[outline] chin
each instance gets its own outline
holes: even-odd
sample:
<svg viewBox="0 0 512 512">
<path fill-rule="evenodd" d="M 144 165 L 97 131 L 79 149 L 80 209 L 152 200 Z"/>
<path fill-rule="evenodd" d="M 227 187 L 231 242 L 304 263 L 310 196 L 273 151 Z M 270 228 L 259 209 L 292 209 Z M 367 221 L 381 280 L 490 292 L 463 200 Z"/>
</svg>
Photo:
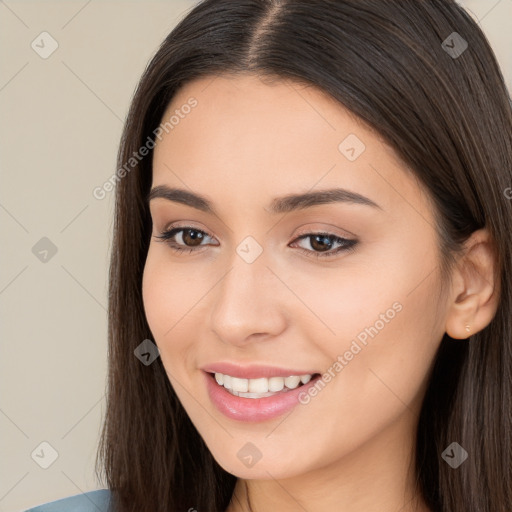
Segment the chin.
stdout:
<svg viewBox="0 0 512 512">
<path fill-rule="evenodd" d="M 257 462 L 244 461 L 244 456 L 238 457 L 237 453 L 233 456 L 231 451 L 234 444 L 232 443 L 228 449 L 230 452 L 229 456 L 224 452 L 220 454 L 216 451 L 212 453 L 217 463 L 227 472 L 241 479 L 254 480 L 260 480 L 283 479 L 295 477 L 306 472 L 307 468 L 297 464 L 295 460 L 283 460 L 283 458 L 273 452 L 272 457 L 266 458 L 263 454 Z M 238 443 L 249 452 L 250 448 L 246 447 L 249 443 Z"/>
</svg>

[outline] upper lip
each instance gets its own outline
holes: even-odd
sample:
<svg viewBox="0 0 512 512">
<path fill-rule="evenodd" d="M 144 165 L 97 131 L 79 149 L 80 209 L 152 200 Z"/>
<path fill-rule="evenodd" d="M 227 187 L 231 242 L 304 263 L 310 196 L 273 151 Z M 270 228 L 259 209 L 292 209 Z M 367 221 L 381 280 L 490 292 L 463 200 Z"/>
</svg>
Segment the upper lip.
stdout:
<svg viewBox="0 0 512 512">
<path fill-rule="evenodd" d="M 319 372 L 308 370 L 301 370 L 257 364 L 244 366 L 243 365 L 229 362 L 217 362 L 200 367 L 202 370 L 209 373 L 219 373 L 233 377 L 249 379 L 279 377 L 286 377 L 294 375 L 298 376 L 305 375 L 312 375 Z"/>
</svg>

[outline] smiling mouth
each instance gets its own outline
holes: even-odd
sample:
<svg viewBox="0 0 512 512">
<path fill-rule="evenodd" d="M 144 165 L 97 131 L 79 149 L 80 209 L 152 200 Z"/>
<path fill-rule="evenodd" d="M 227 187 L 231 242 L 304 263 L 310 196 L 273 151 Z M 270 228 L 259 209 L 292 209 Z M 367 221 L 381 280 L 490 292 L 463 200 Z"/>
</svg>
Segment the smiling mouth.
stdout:
<svg viewBox="0 0 512 512">
<path fill-rule="evenodd" d="M 219 387 L 222 387 L 231 394 L 243 398 L 251 398 L 255 399 L 273 396 L 299 388 L 320 376 L 319 373 L 300 375 L 294 375 L 286 377 L 279 377 L 248 379 L 234 377 L 220 373 L 213 373 L 209 372 L 210 377 L 216 382 Z"/>
</svg>

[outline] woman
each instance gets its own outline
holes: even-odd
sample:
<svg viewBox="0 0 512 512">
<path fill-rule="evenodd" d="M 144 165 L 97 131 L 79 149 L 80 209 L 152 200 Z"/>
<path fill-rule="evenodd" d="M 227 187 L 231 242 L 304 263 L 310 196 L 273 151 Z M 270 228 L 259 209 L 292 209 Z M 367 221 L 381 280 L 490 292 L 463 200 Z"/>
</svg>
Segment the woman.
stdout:
<svg viewBox="0 0 512 512">
<path fill-rule="evenodd" d="M 134 97 L 119 150 L 115 223 L 110 276 L 109 343 L 109 381 L 106 417 L 97 466 L 104 469 L 113 511 L 241 511 L 341 510 L 349 512 L 506 512 L 512 502 L 512 347 L 511 342 L 512 114 L 509 96 L 493 53 L 478 26 L 454 1 L 292 0 L 206 0 L 195 6 L 167 37 L 145 71 Z"/>
</svg>

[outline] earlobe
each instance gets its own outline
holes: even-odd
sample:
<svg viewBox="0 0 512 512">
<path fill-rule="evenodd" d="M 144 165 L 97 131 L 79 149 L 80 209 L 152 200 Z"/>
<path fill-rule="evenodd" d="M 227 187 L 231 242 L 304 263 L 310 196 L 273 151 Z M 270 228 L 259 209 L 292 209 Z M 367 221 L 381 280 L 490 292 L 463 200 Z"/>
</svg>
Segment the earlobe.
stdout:
<svg viewBox="0 0 512 512">
<path fill-rule="evenodd" d="M 482 328 L 477 326 L 475 319 L 475 312 L 478 308 L 478 298 L 474 295 L 473 295 L 459 302 L 455 301 L 451 306 L 447 317 L 445 331 L 452 339 L 467 339 Z"/>
<path fill-rule="evenodd" d="M 486 229 L 481 229 L 474 232 L 465 244 L 466 248 L 455 269 L 452 284 L 452 291 L 446 322 L 445 330 L 450 337 L 456 339 L 465 339 L 485 328 L 492 320 L 497 310 L 499 299 L 499 293 L 498 284 L 495 278 L 496 262 L 496 255 L 490 234 Z"/>
</svg>

